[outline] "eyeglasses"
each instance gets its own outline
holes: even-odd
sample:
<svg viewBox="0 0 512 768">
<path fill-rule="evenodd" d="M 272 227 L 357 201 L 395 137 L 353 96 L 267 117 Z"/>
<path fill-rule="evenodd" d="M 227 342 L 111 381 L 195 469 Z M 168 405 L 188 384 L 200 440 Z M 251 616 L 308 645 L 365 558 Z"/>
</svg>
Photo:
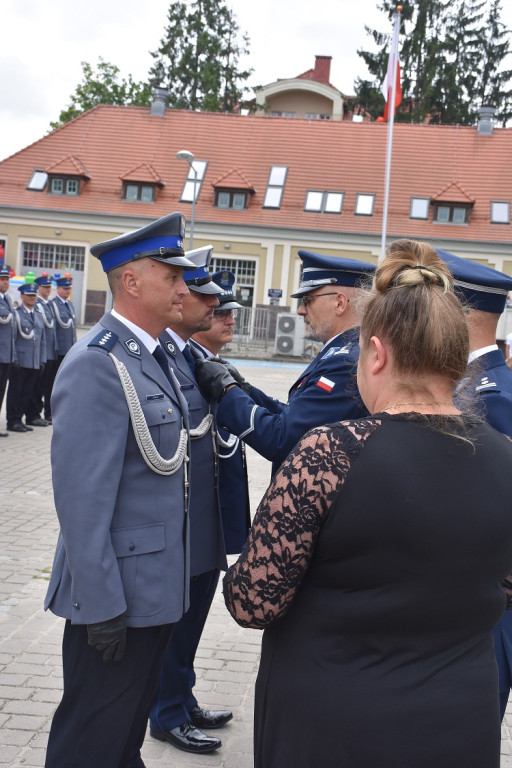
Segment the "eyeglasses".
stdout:
<svg viewBox="0 0 512 768">
<path fill-rule="evenodd" d="M 307 309 L 310 304 L 317 298 L 325 296 L 337 295 L 338 292 L 330 292 L 326 293 L 309 295 L 305 295 L 302 299 L 302 305 Z"/>
<path fill-rule="evenodd" d="M 219 319 L 224 320 L 229 317 L 236 319 L 238 315 L 238 309 L 226 309 L 224 310 L 214 310 L 214 317 Z"/>
</svg>

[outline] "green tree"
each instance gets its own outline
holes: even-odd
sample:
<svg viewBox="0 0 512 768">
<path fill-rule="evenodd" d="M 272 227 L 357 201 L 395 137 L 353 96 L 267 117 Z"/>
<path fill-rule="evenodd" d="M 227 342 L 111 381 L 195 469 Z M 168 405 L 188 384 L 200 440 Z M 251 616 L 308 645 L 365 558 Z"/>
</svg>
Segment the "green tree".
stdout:
<svg viewBox="0 0 512 768">
<path fill-rule="evenodd" d="M 104 60 L 100 57 L 95 71 L 88 62 L 81 62 L 83 79 L 70 98 L 70 103 L 67 108 L 61 111 L 58 121 L 50 123 L 51 129 L 53 130 L 63 125 L 91 108 L 100 104 L 147 106 L 151 103 L 151 88 L 147 83 L 133 81 L 131 74 L 127 79 L 119 79 L 120 71 L 118 67 Z"/>
<path fill-rule="evenodd" d="M 168 11 L 168 24 L 158 50 L 152 53 L 155 62 L 149 73 L 150 85 L 167 88 L 169 93 L 168 103 L 171 107 L 183 109 L 232 112 L 240 102 L 245 91 L 243 85 L 253 70 L 242 70 L 239 66 L 239 59 L 248 53 L 249 40 L 247 36 L 241 34 L 234 15 L 227 7 L 224 0 L 196 0 L 188 7 L 185 2 L 172 2 Z"/>
<path fill-rule="evenodd" d="M 503 61 L 510 52 L 509 44 L 510 34 L 500 21 L 501 0 L 485 0 L 409 0 L 403 5 L 400 40 L 400 59 L 402 78 L 402 104 L 398 107 L 396 120 L 410 122 L 430 122 L 453 124 L 475 124 L 478 108 L 483 104 L 490 104 L 498 109 L 498 118 L 503 125 L 511 116 L 512 96 L 508 87 L 512 73 L 503 68 Z M 378 102 L 378 92 L 386 71 L 390 35 L 366 28 L 378 51 L 357 51 L 374 77 L 374 81 L 355 81 L 356 96 L 373 104 L 370 114 L 374 117 Z M 391 0 L 382 0 L 379 9 L 387 15 L 389 31 L 397 4 Z M 369 94 L 373 88 L 373 103 Z"/>
</svg>

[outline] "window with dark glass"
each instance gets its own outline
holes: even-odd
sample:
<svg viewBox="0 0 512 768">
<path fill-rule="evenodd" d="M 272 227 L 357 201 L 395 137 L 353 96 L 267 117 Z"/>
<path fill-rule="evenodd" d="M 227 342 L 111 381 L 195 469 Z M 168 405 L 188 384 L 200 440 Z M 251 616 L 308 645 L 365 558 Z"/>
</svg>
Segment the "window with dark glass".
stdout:
<svg viewBox="0 0 512 768">
<path fill-rule="evenodd" d="M 242 210 L 248 207 L 248 195 L 246 191 L 223 189 L 217 189 L 215 192 L 215 206 L 219 208 L 228 209 Z"/>
<path fill-rule="evenodd" d="M 155 193 L 155 185 L 132 182 L 123 182 L 123 200 L 131 202 L 137 202 L 150 203 L 154 202 L 156 196 Z"/>
<path fill-rule="evenodd" d="M 443 203 L 434 203 L 434 221 L 438 223 L 451 224 L 458 224 L 460 225 L 469 223 L 471 208 L 472 206 L 459 203 Z"/>
</svg>

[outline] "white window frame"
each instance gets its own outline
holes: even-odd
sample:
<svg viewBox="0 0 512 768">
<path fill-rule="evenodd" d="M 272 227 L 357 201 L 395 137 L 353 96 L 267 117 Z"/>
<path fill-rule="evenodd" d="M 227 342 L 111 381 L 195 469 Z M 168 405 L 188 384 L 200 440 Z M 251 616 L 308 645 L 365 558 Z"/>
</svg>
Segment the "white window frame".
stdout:
<svg viewBox="0 0 512 768">
<path fill-rule="evenodd" d="M 271 166 L 263 204 L 262 208 L 269 208 L 278 209 L 280 208 L 288 171 L 288 166 Z"/>
<path fill-rule="evenodd" d="M 374 205 L 375 201 L 375 194 L 371 193 L 357 193 L 355 207 L 354 211 L 355 215 L 366 216 L 373 216 Z"/>
<path fill-rule="evenodd" d="M 409 215 L 411 219 L 415 219 L 428 220 L 429 214 L 430 202 L 430 198 L 422 197 L 411 197 L 410 204 L 410 213 Z"/>
<path fill-rule="evenodd" d="M 48 179 L 48 174 L 40 169 L 35 169 L 29 181 L 27 186 L 27 190 L 38 191 L 42 191 L 45 189 Z"/>
<path fill-rule="evenodd" d="M 493 224 L 510 224 L 510 201 L 501 201 L 498 200 L 490 202 L 490 222 Z"/>
<path fill-rule="evenodd" d="M 194 184 L 195 186 L 195 202 L 197 202 L 205 174 L 207 165 L 207 161 L 195 160 L 188 166 L 188 171 L 181 195 L 180 202 L 194 202 Z M 195 169 L 196 175 L 194 172 Z"/>
<path fill-rule="evenodd" d="M 341 214 L 344 200 L 344 193 L 339 191 L 329 191 L 307 190 L 304 208 L 304 212 L 312 212 L 334 214 Z"/>
</svg>

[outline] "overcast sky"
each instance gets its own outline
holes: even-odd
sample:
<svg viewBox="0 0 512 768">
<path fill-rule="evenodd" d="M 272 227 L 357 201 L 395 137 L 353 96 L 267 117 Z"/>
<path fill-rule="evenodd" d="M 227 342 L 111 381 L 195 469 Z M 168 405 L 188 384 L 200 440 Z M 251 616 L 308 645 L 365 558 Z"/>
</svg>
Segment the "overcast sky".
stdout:
<svg viewBox="0 0 512 768">
<path fill-rule="evenodd" d="M 86 61 L 95 66 L 99 57 L 119 67 L 124 78 L 131 73 L 135 80 L 145 80 L 152 61 L 149 51 L 157 49 L 165 28 L 170 0 L 88 0 L 81 2 L 65 0 L 0 0 L 0 161 L 47 134 L 50 121 L 57 119 L 82 77 L 81 62 Z M 385 14 L 377 10 L 377 0 L 232 0 L 228 0 L 240 26 L 250 37 L 250 56 L 240 63 L 255 70 L 248 84 L 254 85 L 270 83 L 279 78 L 293 77 L 313 67 L 316 54 L 332 56 L 331 83 L 345 93 L 351 93 L 356 76 L 367 76 L 363 61 L 357 54 L 357 48 L 371 48 L 371 39 L 365 32 L 365 25 L 392 33 Z M 502 21 L 512 29 L 512 1 L 504 0 Z"/>
</svg>

